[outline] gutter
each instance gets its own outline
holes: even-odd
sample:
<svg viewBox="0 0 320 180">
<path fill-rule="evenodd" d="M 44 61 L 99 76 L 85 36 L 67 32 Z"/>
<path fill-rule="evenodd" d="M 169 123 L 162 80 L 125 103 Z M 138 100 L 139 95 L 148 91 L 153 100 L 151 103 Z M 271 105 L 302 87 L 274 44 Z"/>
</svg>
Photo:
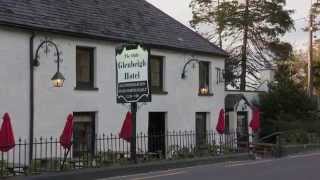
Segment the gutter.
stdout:
<svg viewBox="0 0 320 180">
<path fill-rule="evenodd" d="M 29 43 L 30 43 L 29 46 L 29 68 L 30 73 L 29 80 L 29 165 L 31 165 L 32 164 L 33 150 L 34 129 L 34 68 L 33 64 L 34 58 L 34 39 L 36 35 L 35 32 L 32 32 Z"/>
</svg>

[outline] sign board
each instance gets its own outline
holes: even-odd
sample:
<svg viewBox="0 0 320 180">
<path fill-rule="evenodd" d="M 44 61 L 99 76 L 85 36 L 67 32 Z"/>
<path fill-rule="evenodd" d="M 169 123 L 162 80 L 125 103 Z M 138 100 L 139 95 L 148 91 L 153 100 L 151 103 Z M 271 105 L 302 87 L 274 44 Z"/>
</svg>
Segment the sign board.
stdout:
<svg viewBox="0 0 320 180">
<path fill-rule="evenodd" d="M 116 76 L 117 80 L 116 83 L 117 103 L 123 103 L 146 102 L 151 102 L 150 81 L 150 74 L 149 69 L 150 65 L 149 60 L 149 50 L 141 45 L 133 44 L 125 45 L 120 47 L 116 48 Z"/>
</svg>

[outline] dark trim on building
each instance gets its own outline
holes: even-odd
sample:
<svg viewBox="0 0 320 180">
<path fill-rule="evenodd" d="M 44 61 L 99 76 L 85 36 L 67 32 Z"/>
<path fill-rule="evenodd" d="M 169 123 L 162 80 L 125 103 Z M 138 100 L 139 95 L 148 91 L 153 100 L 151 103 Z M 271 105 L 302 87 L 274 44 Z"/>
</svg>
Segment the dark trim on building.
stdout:
<svg viewBox="0 0 320 180">
<path fill-rule="evenodd" d="M 32 144 L 33 144 L 34 132 L 34 63 L 34 39 L 36 35 L 35 32 L 32 32 L 29 43 L 29 74 L 30 72 L 29 79 L 29 143 Z M 31 144 L 29 147 L 29 163 L 30 167 L 32 163 L 33 151 L 33 147 Z"/>
<path fill-rule="evenodd" d="M 85 87 L 75 87 L 74 90 L 77 91 L 99 91 L 99 88 L 91 87 L 93 88 Z"/>
<path fill-rule="evenodd" d="M 198 96 L 203 97 L 211 97 L 215 95 L 212 93 L 204 94 L 198 93 Z"/>
<path fill-rule="evenodd" d="M 152 93 L 154 95 L 166 95 L 169 93 L 166 91 L 159 91 L 153 90 Z"/>
</svg>

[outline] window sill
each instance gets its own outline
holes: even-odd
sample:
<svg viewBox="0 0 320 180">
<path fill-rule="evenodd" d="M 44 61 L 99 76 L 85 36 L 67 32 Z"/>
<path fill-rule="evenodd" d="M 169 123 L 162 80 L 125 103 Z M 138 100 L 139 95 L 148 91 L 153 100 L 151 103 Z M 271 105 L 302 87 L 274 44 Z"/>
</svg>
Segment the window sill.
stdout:
<svg viewBox="0 0 320 180">
<path fill-rule="evenodd" d="M 90 87 L 75 87 L 74 90 L 79 91 L 98 91 L 99 89 L 100 88 Z"/>
<path fill-rule="evenodd" d="M 158 91 L 154 90 L 152 91 L 151 91 L 153 95 L 166 95 L 169 93 L 165 91 Z"/>
<path fill-rule="evenodd" d="M 198 96 L 205 97 L 211 97 L 215 95 L 212 93 L 204 94 L 200 94 L 199 92 Z"/>
</svg>

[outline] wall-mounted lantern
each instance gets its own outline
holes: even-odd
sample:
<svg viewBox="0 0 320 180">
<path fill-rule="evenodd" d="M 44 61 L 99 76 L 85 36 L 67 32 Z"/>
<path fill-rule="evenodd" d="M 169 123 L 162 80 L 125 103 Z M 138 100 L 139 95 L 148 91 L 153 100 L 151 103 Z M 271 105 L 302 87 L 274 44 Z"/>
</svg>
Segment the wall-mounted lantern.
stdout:
<svg viewBox="0 0 320 180">
<path fill-rule="evenodd" d="M 30 101 L 29 111 L 30 109 L 29 117 L 30 115 L 29 124 L 29 144 L 33 144 L 34 136 L 34 108 L 35 110 L 34 104 L 35 106 L 34 99 L 34 69 L 40 65 L 39 59 L 40 59 L 39 53 L 41 48 L 45 48 L 44 52 L 47 54 L 49 53 L 49 49 L 53 46 L 55 50 L 55 56 L 58 58 L 54 61 L 57 65 L 57 70 L 56 72 L 51 79 L 54 88 L 55 87 L 63 87 L 65 79 L 61 72 L 60 71 L 60 62 L 61 64 L 62 60 L 60 57 L 61 53 L 58 48 L 56 44 L 54 42 L 47 39 L 43 40 L 39 45 L 36 50 L 35 57 L 34 54 L 34 40 L 36 36 L 36 33 L 32 33 L 31 37 L 30 38 L 30 60 L 29 58 L 30 66 L 30 89 L 29 93 Z M 33 161 L 33 145 L 29 146 L 29 165 L 31 165 Z"/>
<path fill-rule="evenodd" d="M 65 79 L 63 75 L 58 71 L 59 72 L 55 72 L 57 73 L 51 78 L 53 86 L 56 87 L 63 87 Z"/>
<path fill-rule="evenodd" d="M 40 65 L 39 58 L 39 51 L 44 45 L 46 55 L 49 51 L 49 47 L 52 46 L 53 46 L 55 50 L 55 54 L 57 57 L 56 61 L 55 61 L 57 64 L 57 71 L 53 76 L 51 79 L 54 88 L 55 87 L 63 87 L 65 79 L 63 75 L 60 71 L 60 63 L 63 61 L 60 59 L 60 55 L 61 53 L 58 48 L 56 44 L 52 41 L 48 40 L 45 40 L 41 42 L 37 48 L 34 61 L 33 62 L 33 66 L 37 67 Z"/>
</svg>

